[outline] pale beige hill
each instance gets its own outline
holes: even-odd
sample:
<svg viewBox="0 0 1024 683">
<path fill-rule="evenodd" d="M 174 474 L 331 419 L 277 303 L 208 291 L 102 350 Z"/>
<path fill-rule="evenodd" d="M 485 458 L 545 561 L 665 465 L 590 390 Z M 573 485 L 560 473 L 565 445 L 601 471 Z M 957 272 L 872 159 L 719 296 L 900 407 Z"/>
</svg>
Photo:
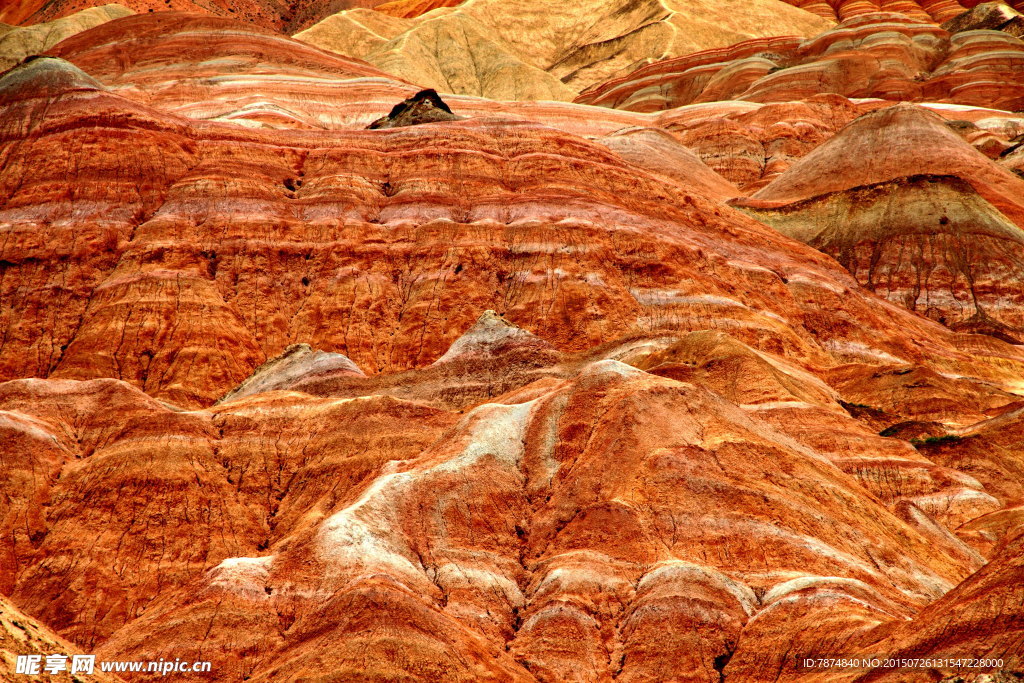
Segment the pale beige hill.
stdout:
<svg viewBox="0 0 1024 683">
<path fill-rule="evenodd" d="M 682 0 L 663 0 L 674 11 L 668 21 L 675 30 L 671 43 L 667 48 L 665 57 L 676 57 L 711 48 L 728 46 L 740 41 L 755 38 L 779 36 L 795 36 L 812 37 L 830 28 L 834 23 L 806 11 L 776 0 L 699 0 L 693 3 Z"/>
<path fill-rule="evenodd" d="M 439 91 L 511 99 L 569 99 L 570 94 L 651 61 L 728 45 L 750 38 L 783 35 L 812 36 L 830 27 L 831 22 L 777 0 L 698 0 L 686 3 L 676 0 L 582 0 L 570 3 L 547 0 L 471 0 L 456 7 L 440 7 L 414 19 L 370 18 L 365 11 L 353 10 L 336 14 L 294 37 L 319 47 L 366 60 L 391 73 Z M 394 34 L 404 23 L 407 27 L 398 35 Z"/>
<path fill-rule="evenodd" d="M 546 100 L 571 101 L 577 94 L 552 74 L 523 61 L 489 38 L 490 28 L 467 14 L 455 13 L 449 16 L 423 21 L 372 54 L 370 61 L 384 71 L 409 81 L 422 84 L 443 92 L 477 95 L 498 100 Z"/>
<path fill-rule="evenodd" d="M 415 25 L 413 20 L 392 16 L 373 10 L 359 8 L 334 14 L 304 31 L 295 34 L 295 38 L 332 52 L 365 58 Z"/>
<path fill-rule="evenodd" d="M 571 101 L 577 94 L 551 74 L 527 63 L 488 36 L 492 29 L 467 14 L 455 13 L 449 16 L 434 12 L 422 21 L 389 16 L 372 10 L 358 9 L 339 13 L 296 35 L 297 39 L 334 52 L 365 59 L 389 73 L 414 83 L 446 93 L 468 94 L 503 100 L 542 100 Z"/>
<path fill-rule="evenodd" d="M 86 9 L 69 16 L 48 22 L 21 27 L 10 27 L 6 25 L 0 25 L 0 73 L 20 63 L 25 57 L 42 53 L 68 37 L 115 19 L 133 14 L 131 10 L 115 3 L 103 6 Z"/>
</svg>

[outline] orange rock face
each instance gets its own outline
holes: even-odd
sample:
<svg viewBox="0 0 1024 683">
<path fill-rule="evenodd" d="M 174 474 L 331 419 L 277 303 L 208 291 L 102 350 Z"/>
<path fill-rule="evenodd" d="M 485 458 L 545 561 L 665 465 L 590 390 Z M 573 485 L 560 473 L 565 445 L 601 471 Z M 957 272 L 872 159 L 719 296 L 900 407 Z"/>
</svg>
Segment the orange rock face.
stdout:
<svg viewBox="0 0 1024 683">
<path fill-rule="evenodd" d="M 577 98 L 577 102 L 640 111 L 654 111 L 695 103 L 733 99 L 756 102 L 784 102 L 807 99 L 822 93 L 833 93 L 852 98 L 879 98 L 884 100 L 939 102 L 1008 110 L 1024 109 L 1024 42 L 1010 34 L 998 31 L 951 33 L 930 22 L 892 13 L 877 13 L 850 18 L 831 30 L 807 40 L 775 39 L 748 41 L 726 48 L 653 63 L 632 73 L 588 89 Z"/>
<path fill-rule="evenodd" d="M 118 4 L 140 14 L 151 14 L 172 11 L 196 12 L 244 22 L 267 29 L 293 34 L 334 13 L 352 8 L 364 7 L 371 8 L 387 0 L 217 0 L 212 2 L 199 0 L 120 0 Z M 11 0 L 0 8 L 0 22 L 12 24 L 30 24 L 51 21 L 97 5 L 106 4 L 104 0 Z"/>
<path fill-rule="evenodd" d="M 810 40 L 776 36 L 669 60 L 636 54 L 646 65 L 589 90 L 576 102 L 509 102 L 437 92 L 263 28 L 206 13 L 144 12 L 84 30 L 0 75 L 0 640 L 6 654 L 94 652 L 100 660 L 209 660 L 212 672 L 178 674 L 181 681 L 868 681 L 1013 680 L 1024 661 L 1020 570 L 1024 519 L 1023 180 L 1020 174 L 1019 41 L 1007 32 L 941 29 L 935 22 L 961 5 L 889 3 L 861 16 L 860 4 L 827 5 L 848 21 Z M 808 659 L 863 658 L 850 666 L 808 666 Z M 875 665 L 877 656 L 943 661 Z M 970 670 L 952 657 L 1003 661 Z M 312 8 L 276 8 L 299 22 Z M 412 17 L 418 4 L 381 10 Z"/>
<path fill-rule="evenodd" d="M 788 3 L 824 17 L 841 21 L 854 17 L 881 11 L 899 13 L 918 19 L 929 20 L 939 23 L 947 21 L 961 14 L 979 4 L 980 0 L 804 0 L 784 0 Z M 1021 0 L 1010 0 L 1009 4 L 1018 8 Z"/>
<path fill-rule="evenodd" d="M 395 17 L 410 18 L 416 17 L 438 8 L 445 7 L 453 7 L 462 3 L 462 0 L 395 0 L 376 5 L 375 10 Z"/>
<path fill-rule="evenodd" d="M 879 110 L 858 119 L 749 198 L 735 201 L 783 232 L 834 255 L 859 281 L 892 299 L 955 328 L 1000 334 L 1016 343 L 1011 331 L 1021 325 L 1018 285 L 1023 275 L 1016 255 L 1024 241 L 1024 181 L 985 157 L 951 130 L 940 117 L 916 106 L 903 105 Z"/>
</svg>

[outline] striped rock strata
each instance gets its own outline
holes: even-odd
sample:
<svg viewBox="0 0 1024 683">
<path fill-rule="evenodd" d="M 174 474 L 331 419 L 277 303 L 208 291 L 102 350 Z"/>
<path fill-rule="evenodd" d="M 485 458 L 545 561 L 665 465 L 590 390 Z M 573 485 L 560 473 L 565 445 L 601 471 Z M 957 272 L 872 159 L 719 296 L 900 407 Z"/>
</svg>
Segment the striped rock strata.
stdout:
<svg viewBox="0 0 1024 683">
<path fill-rule="evenodd" d="M 832 254 L 867 287 L 955 328 L 992 333 L 1014 341 L 1023 323 L 1017 285 L 1024 273 L 1024 181 L 992 161 L 963 141 L 936 115 L 914 105 L 899 105 L 862 116 L 750 197 L 733 202 L 782 232 Z"/>
<path fill-rule="evenodd" d="M 378 131 L 257 130 L 174 117 L 110 92 L 65 62 L 44 58 L 10 73 L 4 83 L 4 117 L 22 124 L 8 129 L 3 176 L 5 244 L 4 339 L 0 361 L 5 376 L 118 377 L 162 398 L 187 405 L 210 403 L 300 336 L 319 349 L 343 353 L 368 373 L 424 366 L 439 357 L 457 329 L 488 307 L 513 316 L 561 348 L 580 349 L 634 330 L 701 329 L 714 319 L 749 343 L 811 361 L 820 358 L 822 345 L 874 348 L 916 363 L 926 355 L 903 334 L 914 318 L 876 321 L 875 300 L 845 294 L 855 283 L 831 261 L 663 175 L 643 170 L 605 147 L 543 125 L 496 116 Z M 825 298 L 873 331 L 833 325 L 810 314 Z M 948 338 L 945 351 L 928 355 L 937 367 L 969 362 Z M 62 189 L 75 167 L 83 180 L 70 202 Z M 108 157 L 91 152 L 98 143 L 112 151 Z M 570 233 L 578 248 L 559 247 Z"/>
<path fill-rule="evenodd" d="M 895 14 L 872 14 L 848 20 L 832 29 L 805 41 L 780 38 L 742 42 L 724 49 L 712 50 L 657 62 L 585 90 L 576 102 L 641 111 L 654 111 L 694 103 L 733 99 L 757 102 L 784 102 L 807 99 L 823 93 L 835 93 L 851 98 L 879 98 L 898 101 L 940 102 L 1008 110 L 1024 109 L 1024 42 L 1009 33 L 987 30 L 974 30 L 951 34 L 934 24 Z"/>
<path fill-rule="evenodd" d="M 682 3 L 675 0 L 589 0 L 569 5 L 548 0 L 471 0 L 453 8 L 442 8 L 412 19 L 361 10 L 339 13 L 295 36 L 300 40 L 350 56 L 359 57 L 405 79 L 447 93 L 480 95 L 500 99 L 571 99 L 581 89 L 655 59 L 678 56 L 702 49 L 724 46 L 743 39 L 771 35 L 811 36 L 829 27 L 831 23 L 775 0 Z"/>
<path fill-rule="evenodd" d="M 262 29 L 210 15 L 147 12 L 86 30 L 0 76 L 0 590 L 7 603 L 77 647 L 106 659 L 208 659 L 214 673 L 179 680 L 663 681 L 940 680 L 965 672 L 954 669 L 805 671 L 804 657 L 881 654 L 1020 657 L 1020 421 L 1024 357 L 1014 335 L 1020 240 L 1019 116 L 983 106 L 980 81 L 966 79 L 978 103 L 912 105 L 800 89 L 800 101 L 717 101 L 642 113 L 563 102 L 517 102 L 425 94 L 395 108 L 425 86 Z M 936 27 L 893 19 L 897 43 L 926 47 Z M 560 40 L 578 48 L 637 23 L 630 16 Z M 845 35 L 868 51 L 872 36 L 849 25 L 817 41 L 850 52 Z M 1006 34 L 965 32 L 952 37 L 985 56 Z M 549 49 L 559 29 L 523 33 Z M 493 12 L 541 20 L 515 2 Z M 1008 106 L 1002 85 L 987 104 Z M 731 93 L 727 71 L 713 88 Z"/>
</svg>

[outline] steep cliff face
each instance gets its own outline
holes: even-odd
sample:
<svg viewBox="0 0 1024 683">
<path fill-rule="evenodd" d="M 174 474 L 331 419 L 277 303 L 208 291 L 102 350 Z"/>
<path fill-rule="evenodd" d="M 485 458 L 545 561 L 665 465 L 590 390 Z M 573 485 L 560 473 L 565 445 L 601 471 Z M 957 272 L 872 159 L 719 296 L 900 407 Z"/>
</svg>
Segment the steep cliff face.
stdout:
<svg viewBox="0 0 1024 683">
<path fill-rule="evenodd" d="M 213 13 L 143 12 L 81 30 L 0 75 L 0 619 L 5 652 L 88 651 L 105 660 L 210 660 L 213 672 L 178 676 L 179 681 L 936 681 L 969 672 L 955 666 L 808 669 L 808 657 L 1022 657 L 1019 557 L 1024 508 L 1022 448 L 1024 218 L 1018 40 L 1007 31 L 971 30 L 990 10 L 964 15 L 956 3 L 827 5 L 841 26 L 781 3 L 693 5 L 596 2 L 585 5 L 473 0 L 457 7 L 395 2 L 378 11 L 313 3 L 259 10 L 297 23 L 330 7 L 333 15 L 297 39 Z"/>
</svg>

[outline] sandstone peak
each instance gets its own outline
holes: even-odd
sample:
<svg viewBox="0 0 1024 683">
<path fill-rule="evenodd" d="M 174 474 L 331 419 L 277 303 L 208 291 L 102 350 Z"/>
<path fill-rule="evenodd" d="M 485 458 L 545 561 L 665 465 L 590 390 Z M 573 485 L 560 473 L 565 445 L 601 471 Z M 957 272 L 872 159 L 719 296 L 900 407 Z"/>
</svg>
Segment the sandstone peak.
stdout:
<svg viewBox="0 0 1024 683">
<path fill-rule="evenodd" d="M 1024 182 L 984 156 L 950 129 L 939 115 L 915 104 L 899 104 L 864 114 L 794 164 L 769 184 L 752 195 L 753 202 L 747 205 L 777 205 L 841 190 L 883 182 L 899 177 L 923 174 L 956 176 L 968 182 L 986 199 L 1018 225 L 1024 225 Z"/>
<path fill-rule="evenodd" d="M 486 309 L 478 318 L 474 325 L 469 331 L 480 329 L 502 329 L 507 328 L 519 330 L 518 326 L 506 319 L 503 314 L 499 314 L 492 309 Z"/>
<path fill-rule="evenodd" d="M 464 118 L 454 114 L 434 89 L 424 89 L 394 106 L 388 115 L 376 120 L 369 125 L 367 129 L 383 129 L 459 120 Z"/>
<path fill-rule="evenodd" d="M 28 93 L 36 97 L 45 95 L 52 96 L 63 92 L 83 90 L 105 90 L 103 85 L 73 64 L 60 58 L 38 55 L 27 56 L 20 64 L 0 75 L 0 103 Z"/>
<path fill-rule="evenodd" d="M 531 348 L 547 350 L 554 349 L 549 343 L 526 330 L 522 329 L 489 308 L 483 312 L 472 326 L 449 347 L 445 354 L 435 361 L 435 366 L 452 362 L 457 359 L 487 356 L 515 348 Z"/>
<path fill-rule="evenodd" d="M 268 391 L 289 389 L 300 381 L 312 381 L 318 376 L 329 374 L 334 375 L 363 376 L 363 372 L 346 355 L 315 350 L 307 343 L 291 344 L 278 356 L 266 362 L 254 371 L 252 375 L 218 401 L 221 403 Z"/>
</svg>

